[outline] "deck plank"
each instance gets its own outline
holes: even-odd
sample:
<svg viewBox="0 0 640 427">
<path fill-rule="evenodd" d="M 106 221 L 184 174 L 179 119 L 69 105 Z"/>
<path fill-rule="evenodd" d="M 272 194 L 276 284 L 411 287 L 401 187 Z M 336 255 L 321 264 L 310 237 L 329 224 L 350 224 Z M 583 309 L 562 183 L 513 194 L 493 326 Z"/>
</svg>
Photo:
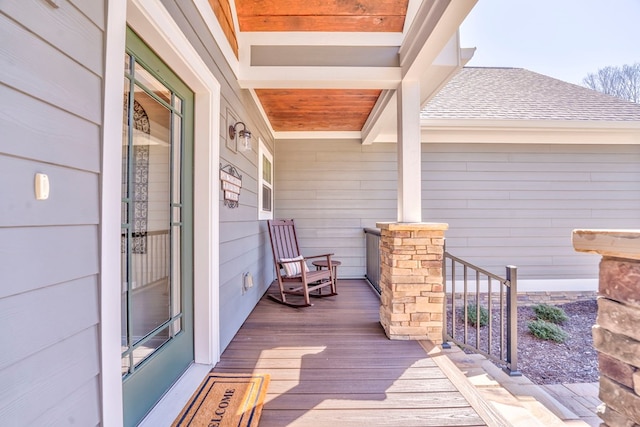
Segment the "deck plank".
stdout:
<svg viewBox="0 0 640 427">
<path fill-rule="evenodd" d="M 399 427 L 460 426 L 481 426 L 485 425 L 471 409 L 452 408 L 432 409 L 409 409 L 391 410 L 385 408 L 377 409 L 347 410 L 318 410 L 310 411 L 304 410 L 292 411 L 264 411 L 260 423 L 260 427 L 305 426 L 311 427 L 328 426 L 380 426 Z"/>
<path fill-rule="evenodd" d="M 417 342 L 388 340 L 379 322 L 379 299 L 363 280 L 340 280 L 338 296 L 313 299 L 314 306 L 301 309 L 286 307 L 265 298 L 261 300 L 222 355 L 215 372 L 269 373 L 271 379 L 260 423 L 260 427 L 279 426 L 433 426 L 482 426 L 486 424 L 453 383 Z"/>
</svg>

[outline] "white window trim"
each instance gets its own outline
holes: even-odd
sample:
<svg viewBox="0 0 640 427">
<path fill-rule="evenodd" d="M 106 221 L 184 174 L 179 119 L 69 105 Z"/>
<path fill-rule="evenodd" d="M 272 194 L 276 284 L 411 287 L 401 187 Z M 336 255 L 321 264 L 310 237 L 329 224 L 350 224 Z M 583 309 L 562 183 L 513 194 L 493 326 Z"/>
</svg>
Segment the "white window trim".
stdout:
<svg viewBox="0 0 640 427">
<path fill-rule="evenodd" d="M 273 219 L 274 205 L 274 168 L 273 155 L 266 146 L 261 138 L 259 138 L 258 165 L 258 220 L 266 220 Z M 271 189 L 271 210 L 269 211 L 263 210 L 263 193 L 262 188 L 264 184 L 267 184 Z M 271 183 L 266 183 L 263 180 L 263 156 L 267 158 L 271 164 Z"/>
</svg>

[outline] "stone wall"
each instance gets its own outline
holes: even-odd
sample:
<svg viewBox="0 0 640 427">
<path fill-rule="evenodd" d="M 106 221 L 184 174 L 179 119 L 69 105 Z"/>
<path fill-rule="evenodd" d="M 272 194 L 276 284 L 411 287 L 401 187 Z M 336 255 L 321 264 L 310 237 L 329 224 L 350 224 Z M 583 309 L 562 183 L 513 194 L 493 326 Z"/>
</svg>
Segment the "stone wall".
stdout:
<svg viewBox="0 0 640 427">
<path fill-rule="evenodd" d="M 526 292 L 518 292 L 517 298 L 518 300 L 518 306 L 530 306 L 540 304 L 558 305 L 581 301 L 591 301 L 597 298 L 597 293 L 590 291 L 561 291 L 557 292 L 553 291 L 530 291 Z"/>
<path fill-rule="evenodd" d="M 595 300 L 597 296 L 597 292 L 587 291 L 562 291 L 558 292 L 552 291 L 527 291 L 527 292 L 517 292 L 517 303 L 518 307 L 531 306 L 539 304 L 558 305 L 582 301 L 591 301 Z M 491 301 L 494 307 L 499 307 L 500 300 L 499 293 L 492 293 Z M 487 306 L 488 293 L 480 293 L 480 301 L 482 305 Z M 457 305 L 460 305 L 464 294 L 456 292 L 455 296 Z M 473 291 L 468 293 L 468 302 L 475 302 L 475 294 Z M 451 305 L 451 293 L 447 294 L 448 303 L 446 304 Z"/>
<path fill-rule="evenodd" d="M 381 275 L 380 279 L 381 295 L 380 321 L 388 337 L 397 340 L 430 340 L 437 344 L 442 343 L 442 336 L 444 296 L 442 273 L 442 263 L 444 251 L 444 232 L 448 228 L 447 224 L 422 223 L 380 223 L 376 225 L 381 231 L 380 249 Z"/>
<path fill-rule="evenodd" d="M 600 386 L 599 396 L 603 403 L 598 413 L 607 427 L 640 425 L 640 231 L 575 230 L 573 235 L 574 247 L 579 251 L 600 253 L 603 257 L 600 264 L 598 299 L 598 315 L 593 331 L 594 345 L 599 354 Z"/>
</svg>

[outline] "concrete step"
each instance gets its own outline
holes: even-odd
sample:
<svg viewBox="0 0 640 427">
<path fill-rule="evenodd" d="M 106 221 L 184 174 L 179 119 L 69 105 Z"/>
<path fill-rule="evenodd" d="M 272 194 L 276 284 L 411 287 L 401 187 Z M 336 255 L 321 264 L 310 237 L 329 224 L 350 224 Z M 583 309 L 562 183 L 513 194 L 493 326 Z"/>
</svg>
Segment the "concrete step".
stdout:
<svg viewBox="0 0 640 427">
<path fill-rule="evenodd" d="M 463 388 L 470 387 L 489 405 L 489 411 L 495 411 L 494 415 L 498 420 L 498 426 L 504 422 L 507 425 L 527 427 L 587 427 L 600 424 L 596 416 L 583 419 L 540 386 L 534 383 L 525 376 L 510 376 L 483 356 L 475 354 L 466 354 L 459 348 L 454 346 L 450 349 L 443 349 L 428 343 L 425 348 L 446 373 L 456 368 L 461 374 L 462 380 L 455 384 Z"/>
</svg>

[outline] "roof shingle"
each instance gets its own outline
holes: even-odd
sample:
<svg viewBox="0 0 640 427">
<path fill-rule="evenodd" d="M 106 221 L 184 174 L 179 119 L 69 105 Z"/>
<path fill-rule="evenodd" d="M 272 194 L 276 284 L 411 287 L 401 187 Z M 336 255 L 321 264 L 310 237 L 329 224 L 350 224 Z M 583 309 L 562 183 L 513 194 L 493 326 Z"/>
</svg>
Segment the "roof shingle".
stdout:
<svg viewBox="0 0 640 427">
<path fill-rule="evenodd" d="M 429 102 L 421 112 L 421 119 L 539 120 L 562 121 L 640 121 L 640 105 L 547 76 L 519 68 L 499 68 L 465 67 Z"/>
</svg>

